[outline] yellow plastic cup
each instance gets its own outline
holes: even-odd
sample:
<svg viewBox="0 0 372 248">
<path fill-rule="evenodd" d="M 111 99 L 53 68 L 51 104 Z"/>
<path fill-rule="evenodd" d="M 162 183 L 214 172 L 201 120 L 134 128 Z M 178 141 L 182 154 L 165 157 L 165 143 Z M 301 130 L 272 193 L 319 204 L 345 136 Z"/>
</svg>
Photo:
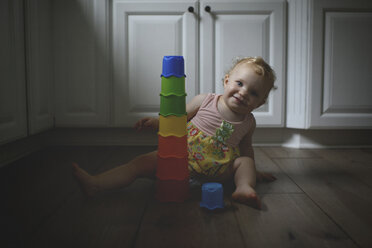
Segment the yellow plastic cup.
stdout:
<svg viewBox="0 0 372 248">
<path fill-rule="evenodd" d="M 186 115 L 180 116 L 175 116 L 171 115 L 169 116 L 165 116 L 159 115 L 159 134 L 164 137 L 170 136 L 174 136 L 181 137 L 187 134 L 186 127 L 187 121 L 187 117 Z"/>
</svg>

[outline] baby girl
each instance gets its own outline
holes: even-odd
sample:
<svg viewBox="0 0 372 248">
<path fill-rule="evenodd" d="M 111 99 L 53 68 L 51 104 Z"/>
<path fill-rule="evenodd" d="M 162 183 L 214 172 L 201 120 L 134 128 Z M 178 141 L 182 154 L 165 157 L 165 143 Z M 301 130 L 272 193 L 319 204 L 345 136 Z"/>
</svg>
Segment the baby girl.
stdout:
<svg viewBox="0 0 372 248">
<path fill-rule="evenodd" d="M 270 174 L 256 171 L 252 139 L 256 124 L 252 111 L 264 104 L 271 90 L 274 86 L 275 74 L 271 67 L 260 57 L 248 57 L 237 61 L 223 79 L 224 91 L 222 95 L 212 94 L 203 94 L 195 96 L 186 106 L 187 116 L 188 167 L 190 172 L 190 177 L 201 182 L 214 181 L 222 182 L 227 180 L 234 179 L 236 188 L 232 195 L 233 200 L 247 204 L 257 208 L 261 208 L 261 203 L 254 189 L 257 180 L 272 181 L 276 179 Z M 89 195 L 105 190 L 117 188 L 129 185 L 138 177 L 155 177 L 157 161 L 157 150 L 137 157 L 127 163 L 114 168 L 98 175 L 90 175 L 75 163 L 73 165 L 75 175 L 81 184 L 84 191 Z M 135 125 L 135 129 L 151 128 L 158 131 L 159 125 L 158 118 L 147 117 L 138 121 Z"/>
</svg>

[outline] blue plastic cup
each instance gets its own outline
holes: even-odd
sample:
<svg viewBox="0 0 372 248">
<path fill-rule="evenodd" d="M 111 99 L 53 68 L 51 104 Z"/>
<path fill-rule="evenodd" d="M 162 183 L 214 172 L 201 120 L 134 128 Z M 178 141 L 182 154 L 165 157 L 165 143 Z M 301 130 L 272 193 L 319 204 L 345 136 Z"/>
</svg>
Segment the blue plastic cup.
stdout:
<svg viewBox="0 0 372 248">
<path fill-rule="evenodd" d="M 163 61 L 162 69 L 162 73 L 161 76 L 166 77 L 174 76 L 179 78 L 181 77 L 185 77 L 184 70 L 184 60 L 183 56 L 164 56 Z"/>
<path fill-rule="evenodd" d="M 200 207 L 203 207 L 212 210 L 219 208 L 224 208 L 224 197 L 222 184 L 218 183 L 206 183 L 202 185 L 202 200 L 200 203 Z"/>
</svg>

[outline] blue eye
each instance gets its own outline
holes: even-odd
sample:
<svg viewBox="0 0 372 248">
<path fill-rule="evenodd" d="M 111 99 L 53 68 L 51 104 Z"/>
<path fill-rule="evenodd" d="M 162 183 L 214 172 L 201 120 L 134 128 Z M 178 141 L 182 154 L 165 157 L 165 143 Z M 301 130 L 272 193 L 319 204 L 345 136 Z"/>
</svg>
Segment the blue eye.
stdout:
<svg viewBox="0 0 372 248">
<path fill-rule="evenodd" d="M 237 85 L 239 86 L 243 86 L 243 83 L 239 81 L 237 81 Z"/>
</svg>

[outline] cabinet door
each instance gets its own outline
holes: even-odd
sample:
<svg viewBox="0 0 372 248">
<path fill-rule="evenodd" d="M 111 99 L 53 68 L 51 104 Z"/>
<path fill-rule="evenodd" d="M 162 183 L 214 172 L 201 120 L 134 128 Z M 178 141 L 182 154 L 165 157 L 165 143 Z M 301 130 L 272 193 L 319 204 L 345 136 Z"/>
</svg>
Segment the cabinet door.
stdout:
<svg viewBox="0 0 372 248">
<path fill-rule="evenodd" d="M 201 1 L 201 48 L 200 71 L 201 91 L 204 93 L 210 92 L 223 93 L 223 85 L 222 80 L 227 70 L 231 67 L 233 60 L 237 57 L 260 56 L 272 66 L 277 75 L 277 81 L 275 82 L 276 90 L 272 91 L 266 104 L 254 111 L 258 126 L 262 127 L 267 126 L 275 127 L 283 126 L 284 96 L 285 60 L 285 44 L 286 38 L 285 19 L 285 1 L 277 1 L 263 2 L 257 1 L 223 2 Z"/>
<path fill-rule="evenodd" d="M 31 135 L 53 127 L 54 125 L 53 71 L 52 50 L 52 18 L 51 14 L 52 9 L 50 0 L 42 0 L 36 1 L 28 0 L 23 2 L 25 3 L 27 12 L 25 16 L 27 19 L 25 23 L 26 27 L 25 29 L 26 43 L 26 58 L 28 99 L 28 114 L 29 131 Z"/>
<path fill-rule="evenodd" d="M 345 0 L 335 1 L 324 1 L 314 0 L 313 12 L 311 20 L 311 29 L 313 33 L 311 46 L 312 56 L 312 61 L 310 70 L 311 94 L 311 112 L 310 127 L 363 127 L 372 128 L 372 61 L 371 57 L 372 53 L 372 5 L 371 1 L 349 1 Z"/>
<path fill-rule="evenodd" d="M 160 95 L 162 64 L 162 57 L 168 55 L 184 55 L 185 63 L 186 85 L 187 101 L 196 94 L 198 82 L 198 71 L 197 54 L 198 40 L 197 5 L 196 1 L 184 2 L 137 2 L 113 1 L 113 65 L 115 120 L 115 126 L 131 126 L 140 118 L 146 116 L 158 116 L 160 105 Z M 189 7 L 193 7 L 193 12 L 188 11 Z"/>
<path fill-rule="evenodd" d="M 56 127 L 67 126 L 82 126 L 86 127 L 93 126 L 108 126 L 109 120 L 109 75 L 108 71 L 109 60 L 108 38 L 109 22 L 108 16 L 109 10 L 109 0 L 68 0 L 64 1 L 53 1 L 53 36 L 55 95 L 55 115 Z"/>
<path fill-rule="evenodd" d="M 0 1 L 0 31 L 1 35 L 0 44 L 0 144 L 18 139 L 27 136 L 26 94 L 25 71 L 24 60 L 25 56 L 24 52 L 23 17 L 23 5 L 21 0 Z"/>
</svg>

